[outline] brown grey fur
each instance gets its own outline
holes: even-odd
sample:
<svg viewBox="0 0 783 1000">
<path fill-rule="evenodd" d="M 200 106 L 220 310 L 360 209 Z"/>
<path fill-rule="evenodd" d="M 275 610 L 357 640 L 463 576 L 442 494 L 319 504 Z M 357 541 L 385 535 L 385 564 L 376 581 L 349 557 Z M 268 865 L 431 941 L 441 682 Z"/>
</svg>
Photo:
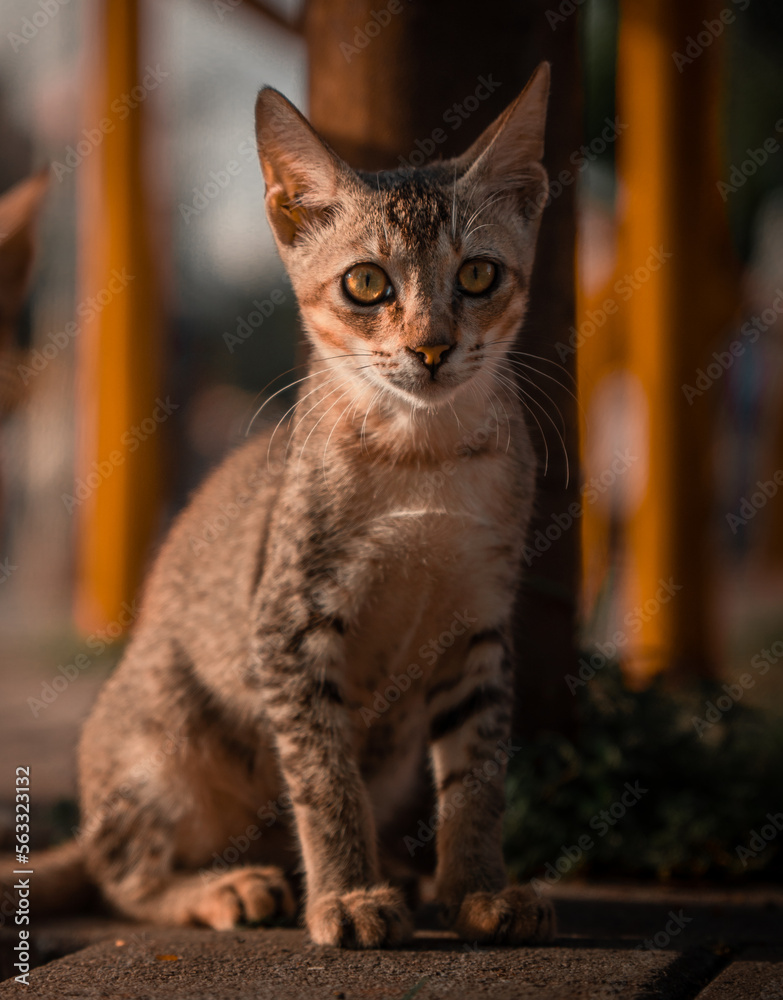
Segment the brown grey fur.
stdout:
<svg viewBox="0 0 783 1000">
<path fill-rule="evenodd" d="M 254 437 L 210 477 L 175 523 L 146 584 L 141 614 L 123 661 L 104 689 L 85 728 L 80 750 L 83 852 L 91 876 L 118 912 L 141 919 L 230 927 L 239 921 L 294 916 L 295 902 L 287 877 L 301 862 L 305 886 L 304 919 L 315 942 L 369 947 L 402 941 L 411 930 L 410 914 L 396 885 L 410 805 L 430 759 L 438 806 L 436 892 L 448 922 L 471 940 L 510 942 L 546 939 L 554 927 L 549 909 L 506 881 L 500 842 L 505 762 L 501 745 L 509 734 L 512 669 L 508 628 L 535 476 L 534 454 L 505 359 L 524 317 L 540 212 L 529 208 L 547 187 L 541 154 L 549 69 L 543 64 L 523 94 L 462 158 L 413 171 L 357 174 L 336 157 L 280 94 L 262 90 L 257 105 L 259 151 L 267 187 L 267 211 L 314 350 L 289 427 Z M 349 268 L 367 260 L 383 266 L 396 290 L 393 299 L 377 307 L 349 302 L 339 279 Z M 490 295 L 471 299 L 454 289 L 462 261 L 486 256 L 499 263 L 499 280 Z M 428 369 L 416 347 L 448 346 L 443 364 Z M 473 768 L 500 762 L 476 790 L 469 782 Z M 244 847 L 238 864 L 220 860 L 232 838 Z M 435 657 L 425 651 L 444 633 L 452 638 Z"/>
</svg>

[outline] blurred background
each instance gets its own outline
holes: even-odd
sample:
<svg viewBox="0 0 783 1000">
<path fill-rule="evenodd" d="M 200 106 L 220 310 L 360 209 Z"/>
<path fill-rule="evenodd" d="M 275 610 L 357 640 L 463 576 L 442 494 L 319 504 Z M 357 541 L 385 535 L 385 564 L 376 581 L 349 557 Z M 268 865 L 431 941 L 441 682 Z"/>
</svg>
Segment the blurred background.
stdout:
<svg viewBox="0 0 783 1000">
<path fill-rule="evenodd" d="M 33 763 L 43 838 L 73 823 L 74 749 L 80 723 L 121 651 L 146 567 L 169 523 L 203 475 L 248 432 L 256 407 L 295 378 L 303 357 L 295 303 L 265 219 L 253 129 L 254 94 L 264 83 L 282 90 L 354 166 L 376 169 L 461 152 L 515 96 L 542 57 L 552 61 L 553 86 L 546 159 L 552 193 L 542 227 L 532 311 L 519 341 L 534 367 L 519 372 L 542 459 L 539 507 L 527 549 L 517 637 L 523 658 L 517 726 L 527 746 L 515 763 L 509 842 L 520 874 L 529 874 L 625 780 L 645 773 L 657 790 L 587 863 L 637 873 L 747 875 L 732 848 L 768 808 L 779 808 L 783 642 L 783 13 L 776 1 L 573 0 L 499 4 L 484 24 L 472 4 L 309 0 L 5 1 L 0 14 L 0 195 L 49 165 L 49 179 L 16 191 L 17 216 L 0 213 L 0 249 L 18 256 L 0 275 L 21 285 L 27 234 L 33 233 L 34 261 L 24 306 L 5 309 L 0 346 L 0 720 L 4 772 Z M 282 417 L 295 389 L 273 398 L 265 413 Z M 767 874 L 781 868 L 774 844 L 756 866 Z"/>
</svg>

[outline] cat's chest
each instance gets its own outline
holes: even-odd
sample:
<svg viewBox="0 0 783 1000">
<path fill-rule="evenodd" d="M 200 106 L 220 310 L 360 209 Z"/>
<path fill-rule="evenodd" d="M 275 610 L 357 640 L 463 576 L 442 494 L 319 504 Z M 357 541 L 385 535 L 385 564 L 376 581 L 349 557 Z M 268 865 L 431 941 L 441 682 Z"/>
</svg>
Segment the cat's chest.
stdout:
<svg viewBox="0 0 783 1000">
<path fill-rule="evenodd" d="M 450 462 L 422 469 L 394 469 L 368 476 L 362 484 L 359 498 L 365 513 L 362 534 L 370 547 L 397 563 L 404 560 L 412 567 L 456 566 L 487 557 L 488 549 L 514 535 L 514 527 L 509 515 L 512 504 L 512 476 L 508 464 L 497 457 L 492 456 L 482 460 Z"/>
<path fill-rule="evenodd" d="M 353 628 L 351 642 L 354 662 L 361 663 L 370 676 L 362 679 L 370 684 L 417 659 L 425 666 L 420 649 L 450 630 L 461 635 L 473 623 L 489 621 L 513 588 L 520 546 L 519 519 L 515 517 L 509 473 L 498 463 L 486 462 L 448 474 L 448 468 L 437 477 L 400 471 L 394 481 L 386 481 L 381 492 L 378 482 L 364 484 L 374 491 L 361 525 L 353 539 L 344 580 L 351 595 Z"/>
</svg>

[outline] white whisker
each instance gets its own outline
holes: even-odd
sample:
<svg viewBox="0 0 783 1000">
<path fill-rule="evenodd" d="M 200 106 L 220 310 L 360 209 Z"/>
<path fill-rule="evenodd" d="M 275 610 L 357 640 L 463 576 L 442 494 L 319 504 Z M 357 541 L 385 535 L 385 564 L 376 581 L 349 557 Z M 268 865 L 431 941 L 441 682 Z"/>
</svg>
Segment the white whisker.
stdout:
<svg viewBox="0 0 783 1000">
<path fill-rule="evenodd" d="M 559 369 L 562 373 L 568 377 L 575 387 L 577 386 L 577 381 L 574 377 L 561 363 L 549 358 L 529 352 L 516 349 L 509 349 L 504 353 L 522 355 L 554 366 Z M 502 339 L 494 342 L 491 346 L 494 346 L 506 343 L 515 344 L 518 342 L 518 337 Z"/>
<path fill-rule="evenodd" d="M 302 446 L 297 462 L 297 470 L 298 470 L 303 456 L 310 438 L 322 421 L 340 400 L 352 390 L 349 388 L 338 397 L 325 412 L 325 413 L 321 415 L 310 430 Z M 338 388 L 332 391 L 337 391 Z"/>
<path fill-rule="evenodd" d="M 465 230 L 469 230 L 472 223 L 479 214 L 506 196 L 505 192 L 495 193 L 488 196 L 479 206 L 474 212 L 464 226 Z"/>
<path fill-rule="evenodd" d="M 267 464 L 270 460 L 272 445 L 276 434 L 285 419 L 297 409 L 312 395 L 342 377 L 336 373 L 333 378 L 327 379 L 324 383 L 320 384 L 303 396 L 298 398 L 290 408 L 285 412 L 276 425 L 270 437 L 267 452 Z M 290 444 L 296 429 L 295 427 L 290 435 L 283 458 L 284 463 L 286 461 Z M 331 393 L 321 398 L 327 398 Z M 341 381 L 341 385 L 346 383 Z"/>
<path fill-rule="evenodd" d="M 265 407 L 275 398 L 282 393 L 307 380 L 325 372 L 334 371 L 334 367 L 328 367 L 317 372 L 311 372 L 302 378 L 287 384 L 268 397 L 260 407 L 256 411 L 250 421 L 244 435 L 247 438 L 254 422 Z M 351 353 L 319 359 L 316 363 L 324 363 L 331 360 L 336 360 L 344 358 L 361 357 L 365 357 L 374 356 L 370 353 L 362 354 L 356 354 Z M 294 366 L 271 380 L 264 389 L 256 395 L 256 399 L 260 395 L 279 378 L 309 363 L 309 362 Z"/>
<path fill-rule="evenodd" d="M 356 400 L 348 402 L 334 423 L 332 428 L 327 438 L 322 455 L 322 469 L 325 483 L 327 481 L 326 472 L 326 460 L 329 444 L 336 428 L 351 405 L 356 406 Z"/>
<path fill-rule="evenodd" d="M 379 387 L 372 396 L 364 417 L 361 427 L 360 434 L 360 438 L 363 448 L 366 444 L 366 425 L 369 414 L 376 399 L 380 397 L 382 391 Z"/>
<path fill-rule="evenodd" d="M 376 177 L 377 185 L 381 207 L 381 218 L 386 242 L 389 253 L 391 249 L 385 218 L 384 209 L 384 202 L 380 184 L 380 174 L 377 172 Z"/>
<path fill-rule="evenodd" d="M 453 191 L 452 216 L 452 240 L 456 240 L 456 192 L 457 170 L 457 165 L 455 161 L 454 168 Z"/>
<path fill-rule="evenodd" d="M 470 238 L 473 234 L 483 228 L 490 227 L 495 227 L 499 224 L 495 223 L 485 223 L 474 227 L 466 233 L 464 239 L 466 240 Z"/>
<path fill-rule="evenodd" d="M 534 380 L 518 371 L 514 371 L 512 375 L 532 386 L 546 398 L 548 402 L 552 404 L 553 409 L 559 418 L 564 433 L 566 429 L 564 418 L 561 411 L 550 395 Z"/>
<path fill-rule="evenodd" d="M 519 386 L 498 369 L 494 371 L 494 376 L 504 384 L 500 386 L 502 391 L 509 393 L 523 406 L 531 416 L 538 427 L 544 448 L 545 454 L 544 476 L 548 473 L 549 455 L 548 443 L 544 432 L 542 426 L 535 413 L 530 407 Z"/>
<path fill-rule="evenodd" d="M 310 373 L 302 378 L 295 381 L 284 386 L 267 398 L 254 414 L 245 433 L 246 438 L 249 434 L 254 422 L 266 406 L 275 398 L 282 393 L 307 380 L 327 371 L 331 371 L 331 369 L 323 369 L 322 371 Z"/>
<path fill-rule="evenodd" d="M 566 468 L 566 479 L 565 486 L 567 489 L 570 481 L 570 463 L 567 449 L 563 435 L 552 417 L 541 403 L 534 397 L 516 384 L 517 391 L 521 394 L 520 398 L 538 407 L 543 416 L 549 421 L 555 430 L 563 451 Z M 496 376 L 508 381 L 508 377 L 496 372 Z M 558 409 L 558 414 L 562 419 L 562 415 Z M 565 424 L 563 427 L 565 433 Z"/>
<path fill-rule="evenodd" d="M 515 361 L 514 359 L 506 359 L 508 363 L 514 366 L 518 369 L 523 369 L 535 373 L 535 374 L 553 381 L 557 385 L 574 400 L 582 416 L 586 419 L 586 414 L 579 398 L 569 387 L 565 385 L 553 376 L 539 370 L 533 366 L 524 362 Z M 531 381 L 536 384 L 534 380 Z"/>
</svg>

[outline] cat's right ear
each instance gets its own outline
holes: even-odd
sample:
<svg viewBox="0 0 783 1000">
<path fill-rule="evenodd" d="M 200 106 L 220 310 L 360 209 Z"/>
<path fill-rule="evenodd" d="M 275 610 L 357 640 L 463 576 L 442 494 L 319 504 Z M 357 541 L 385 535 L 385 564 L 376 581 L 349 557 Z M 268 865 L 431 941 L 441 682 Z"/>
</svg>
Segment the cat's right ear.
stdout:
<svg viewBox="0 0 783 1000">
<path fill-rule="evenodd" d="M 299 111 L 278 91 L 268 87 L 259 92 L 255 110 L 256 133 L 259 157 L 266 184 L 266 206 L 270 224 L 280 242 L 285 245 L 291 245 L 303 230 L 323 219 L 336 202 L 340 174 L 347 168 L 319 136 Z"/>
<path fill-rule="evenodd" d="M 512 192 L 524 207 L 524 215 L 529 221 L 538 218 L 545 203 L 548 190 L 547 174 L 541 162 L 544 151 L 544 137 L 550 81 L 550 67 L 548 62 L 542 62 L 536 69 L 522 92 L 455 163 L 466 186 L 473 186 L 479 180 L 489 189 Z"/>
</svg>

